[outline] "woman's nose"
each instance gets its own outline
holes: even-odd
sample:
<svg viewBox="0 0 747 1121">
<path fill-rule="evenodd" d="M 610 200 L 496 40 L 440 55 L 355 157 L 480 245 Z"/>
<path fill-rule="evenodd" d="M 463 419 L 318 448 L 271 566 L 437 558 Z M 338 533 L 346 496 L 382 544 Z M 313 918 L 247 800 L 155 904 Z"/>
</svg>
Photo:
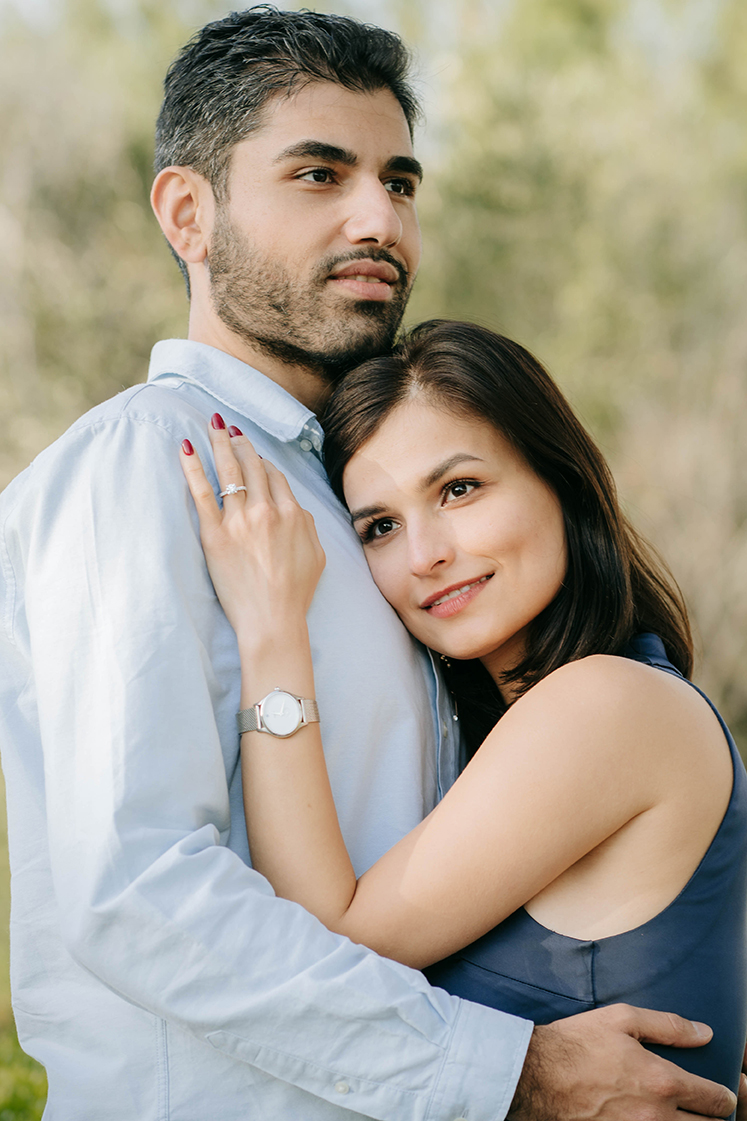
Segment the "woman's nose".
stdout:
<svg viewBox="0 0 747 1121">
<path fill-rule="evenodd" d="M 438 566 L 446 565 L 453 559 L 454 553 L 453 546 L 443 528 L 438 526 L 420 527 L 413 527 L 411 524 L 408 528 L 408 550 L 410 569 L 414 575 L 423 576 L 430 575 Z"/>
</svg>

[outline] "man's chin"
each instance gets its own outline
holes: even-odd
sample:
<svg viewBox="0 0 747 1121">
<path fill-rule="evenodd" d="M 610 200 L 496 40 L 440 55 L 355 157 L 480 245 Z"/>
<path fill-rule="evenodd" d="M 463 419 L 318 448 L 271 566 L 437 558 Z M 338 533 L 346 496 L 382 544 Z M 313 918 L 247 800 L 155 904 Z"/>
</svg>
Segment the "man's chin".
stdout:
<svg viewBox="0 0 747 1121">
<path fill-rule="evenodd" d="M 366 333 L 356 341 L 336 349 L 328 346 L 316 356 L 317 367 L 330 383 L 336 383 L 352 369 L 371 359 L 388 353 L 394 345 L 399 324 L 399 320 L 395 326 L 388 325 L 375 333 Z"/>
<path fill-rule="evenodd" d="M 368 303 L 362 300 L 363 314 L 367 321 L 364 327 L 357 316 L 358 323 L 347 318 L 345 338 L 336 345 L 328 339 L 316 349 L 312 345 L 295 343 L 287 339 L 255 337 L 253 341 L 266 353 L 290 365 L 301 366 L 322 376 L 331 383 L 335 383 L 353 368 L 372 358 L 388 352 L 394 344 L 401 316 L 395 322 L 383 321 L 381 315 L 370 315 Z"/>
</svg>

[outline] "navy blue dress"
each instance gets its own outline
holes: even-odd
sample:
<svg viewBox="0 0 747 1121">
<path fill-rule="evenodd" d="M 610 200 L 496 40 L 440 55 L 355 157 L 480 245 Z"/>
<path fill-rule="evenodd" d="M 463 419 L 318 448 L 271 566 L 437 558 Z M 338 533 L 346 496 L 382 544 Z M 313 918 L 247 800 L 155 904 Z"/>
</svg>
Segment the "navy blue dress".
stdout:
<svg viewBox="0 0 747 1121">
<path fill-rule="evenodd" d="M 591 1009 L 620 1002 L 670 1012 L 711 1025 L 715 1036 L 706 1046 L 690 1050 L 651 1046 L 653 1050 L 692 1072 L 737 1090 L 747 1027 L 747 923 L 747 776 L 731 735 L 717 712 L 729 745 L 735 770 L 732 794 L 720 828 L 694 874 L 675 900 L 647 923 L 621 934 L 588 942 L 555 933 L 539 924 L 522 908 L 472 944 L 423 971 L 431 984 L 458 996 L 544 1024 Z M 680 676 L 667 659 L 661 639 L 651 634 L 637 636 L 626 653 L 632 658 Z"/>
</svg>

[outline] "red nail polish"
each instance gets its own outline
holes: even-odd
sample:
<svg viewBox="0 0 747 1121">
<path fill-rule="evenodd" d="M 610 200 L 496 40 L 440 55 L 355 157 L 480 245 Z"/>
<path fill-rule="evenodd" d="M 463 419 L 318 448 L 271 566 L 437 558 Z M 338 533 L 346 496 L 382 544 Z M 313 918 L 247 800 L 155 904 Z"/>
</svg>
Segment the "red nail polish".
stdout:
<svg viewBox="0 0 747 1121">
<path fill-rule="evenodd" d="M 188 439 L 184 439 L 181 446 L 183 451 L 185 455 L 190 456 L 194 454 L 194 450 L 192 444 Z"/>
<path fill-rule="evenodd" d="M 228 427 L 229 436 L 234 437 L 243 435 L 242 431 L 235 425 L 232 425 Z"/>
<path fill-rule="evenodd" d="M 225 429 L 225 423 L 221 415 L 217 412 L 213 414 L 211 420 L 211 424 L 213 428 L 217 430 L 221 430 Z"/>
</svg>

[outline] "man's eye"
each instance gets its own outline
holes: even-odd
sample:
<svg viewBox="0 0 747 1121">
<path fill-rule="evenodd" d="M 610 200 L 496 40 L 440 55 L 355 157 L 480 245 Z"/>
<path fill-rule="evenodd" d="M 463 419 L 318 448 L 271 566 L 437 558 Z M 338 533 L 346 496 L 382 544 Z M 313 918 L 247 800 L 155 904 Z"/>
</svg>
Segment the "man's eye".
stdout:
<svg viewBox="0 0 747 1121">
<path fill-rule="evenodd" d="M 402 178 L 388 180 L 385 185 L 387 190 L 392 193 L 404 196 L 414 196 L 416 190 L 415 185 L 411 180 Z"/>
<path fill-rule="evenodd" d="M 333 174 L 331 170 L 323 167 L 318 167 L 305 172 L 298 176 L 298 180 L 323 184 L 333 181 Z"/>
<path fill-rule="evenodd" d="M 474 491 L 479 485 L 477 482 L 468 480 L 457 480 L 448 484 L 444 489 L 444 501 L 448 502 L 451 499 L 459 499 L 468 495 Z"/>
</svg>

